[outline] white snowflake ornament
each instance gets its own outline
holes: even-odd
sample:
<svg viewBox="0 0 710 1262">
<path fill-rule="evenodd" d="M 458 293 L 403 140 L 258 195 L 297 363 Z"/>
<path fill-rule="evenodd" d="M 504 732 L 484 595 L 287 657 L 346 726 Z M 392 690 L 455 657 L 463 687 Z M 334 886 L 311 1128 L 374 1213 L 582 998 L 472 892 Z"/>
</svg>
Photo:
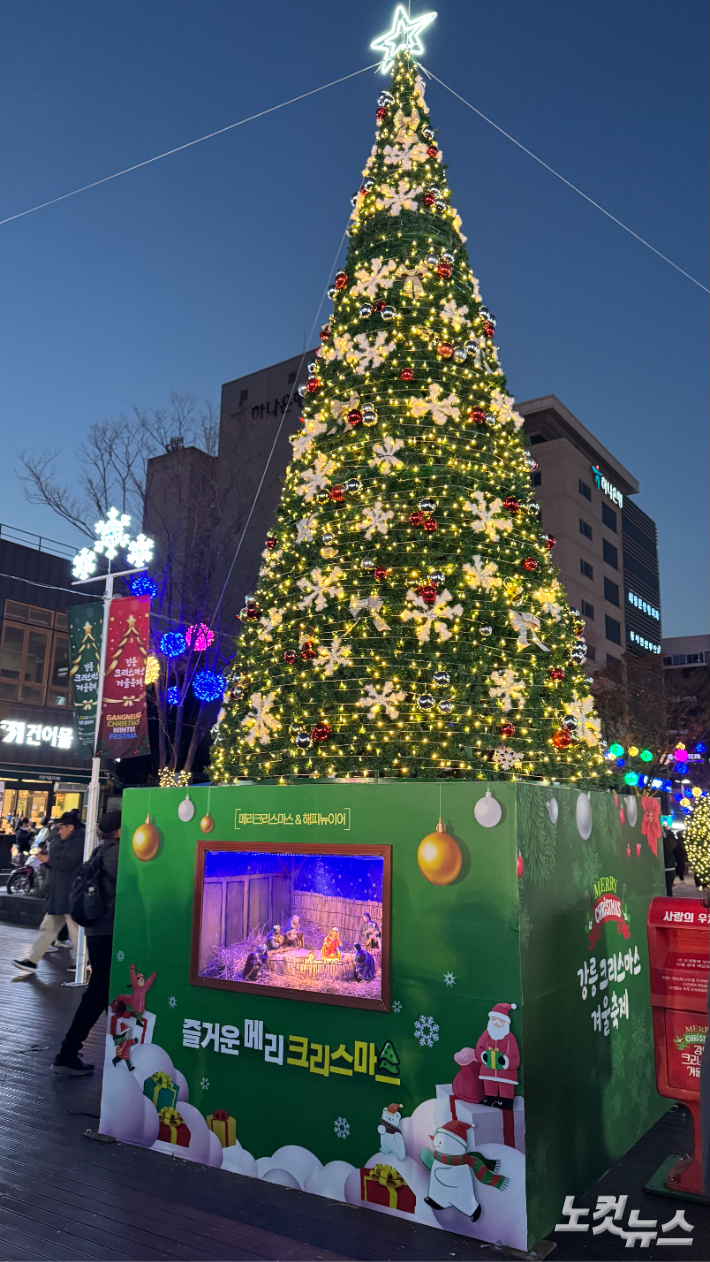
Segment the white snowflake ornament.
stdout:
<svg viewBox="0 0 710 1262">
<path fill-rule="evenodd" d="M 439 1041 L 439 1026 L 431 1016 L 421 1015 L 416 1021 L 414 1025 L 414 1037 L 417 1038 L 422 1047 L 433 1047 L 434 1043 Z"/>
<path fill-rule="evenodd" d="M 137 568 L 143 568 L 147 566 L 153 558 L 154 552 L 154 541 L 146 536 L 141 532 L 136 538 L 130 541 L 127 550 L 127 557 L 130 566 Z"/>
<path fill-rule="evenodd" d="M 275 699 L 275 693 L 271 692 L 262 697 L 262 692 L 255 692 L 250 698 L 250 704 L 252 711 L 241 720 L 241 725 L 247 728 L 245 739 L 250 746 L 254 746 L 257 740 L 264 746 L 269 744 L 271 740 L 271 733 L 280 729 L 282 723 L 271 713 Z"/>
<path fill-rule="evenodd" d="M 112 560 L 117 556 L 119 549 L 129 544 L 130 538 L 127 532 L 131 519 L 128 514 L 119 514 L 118 510 L 112 507 L 108 511 L 105 521 L 100 521 L 95 524 L 95 532 L 98 537 L 94 545 L 94 550 L 98 553 L 103 553 L 108 560 Z"/>
<path fill-rule="evenodd" d="M 369 719 L 375 719 L 381 709 L 390 719 L 396 719 L 399 714 L 398 705 L 405 699 L 406 693 L 397 689 L 392 681 L 386 681 L 380 692 L 372 683 L 365 686 L 365 694 L 358 700 L 357 705 L 368 709 L 368 715 Z"/>
<path fill-rule="evenodd" d="M 337 1117 L 334 1122 L 334 1131 L 336 1136 L 340 1139 L 346 1139 L 350 1133 L 350 1125 L 347 1119 L 343 1117 Z"/>
<path fill-rule="evenodd" d="M 177 1005 L 177 1000 L 176 996 L 172 995 L 168 999 L 168 1003 L 170 1008 L 174 1009 Z"/>
</svg>

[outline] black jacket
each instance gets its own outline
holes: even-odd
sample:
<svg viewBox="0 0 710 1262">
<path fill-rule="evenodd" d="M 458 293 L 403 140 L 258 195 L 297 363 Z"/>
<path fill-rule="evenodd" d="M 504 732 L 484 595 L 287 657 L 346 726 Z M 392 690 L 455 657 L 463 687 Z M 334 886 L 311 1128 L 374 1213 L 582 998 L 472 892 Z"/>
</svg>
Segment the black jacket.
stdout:
<svg viewBox="0 0 710 1262">
<path fill-rule="evenodd" d="M 109 838 L 101 843 L 94 853 L 101 856 L 102 868 L 103 889 L 106 903 L 106 912 L 100 920 L 86 928 L 87 937 L 102 936 L 110 936 L 113 932 L 115 905 L 117 872 L 119 852 L 119 839 Z"/>
<path fill-rule="evenodd" d="M 69 914 L 71 909 L 70 893 L 73 882 L 83 862 L 85 831 L 83 827 L 75 828 L 72 833 L 64 840 L 57 836 L 51 840 L 49 848 L 49 860 L 46 866 L 48 873 L 47 910 L 48 914 Z"/>
</svg>

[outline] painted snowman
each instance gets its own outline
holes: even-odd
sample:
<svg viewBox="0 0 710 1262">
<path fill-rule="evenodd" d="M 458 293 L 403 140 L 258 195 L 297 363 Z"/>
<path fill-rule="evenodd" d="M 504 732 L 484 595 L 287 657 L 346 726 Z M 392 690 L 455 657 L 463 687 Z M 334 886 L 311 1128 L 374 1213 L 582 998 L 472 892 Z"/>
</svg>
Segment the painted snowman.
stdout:
<svg viewBox="0 0 710 1262">
<path fill-rule="evenodd" d="M 406 1154 L 404 1139 L 401 1130 L 401 1105 L 391 1104 L 383 1109 L 382 1118 L 378 1126 L 378 1130 L 380 1137 L 380 1153 L 387 1155 L 392 1155 L 400 1160 L 404 1161 Z"/>
<path fill-rule="evenodd" d="M 469 1131 L 472 1143 L 473 1126 L 458 1120 L 452 1120 L 437 1128 L 432 1137 L 433 1151 L 428 1193 L 424 1200 L 432 1209 L 441 1210 L 451 1207 L 466 1215 L 475 1222 L 481 1214 L 481 1207 L 476 1198 L 474 1187 L 474 1171 L 466 1159 L 469 1148 Z"/>
</svg>

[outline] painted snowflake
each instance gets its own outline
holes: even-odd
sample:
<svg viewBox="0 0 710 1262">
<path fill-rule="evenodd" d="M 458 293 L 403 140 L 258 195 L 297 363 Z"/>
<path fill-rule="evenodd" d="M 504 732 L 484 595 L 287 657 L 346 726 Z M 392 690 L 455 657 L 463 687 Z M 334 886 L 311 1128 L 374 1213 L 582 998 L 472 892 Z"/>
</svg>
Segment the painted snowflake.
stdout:
<svg viewBox="0 0 710 1262">
<path fill-rule="evenodd" d="M 452 986 L 456 983 L 456 977 L 449 971 L 444 974 L 443 979 L 448 988 Z"/>
<path fill-rule="evenodd" d="M 418 1040 L 422 1047 L 432 1047 L 435 1042 L 439 1041 L 439 1025 L 434 1021 L 433 1017 L 421 1015 L 414 1024 L 414 1035 Z"/>
<path fill-rule="evenodd" d="M 200 1082 L 200 1085 L 203 1090 L 208 1090 L 210 1086 L 210 1081 L 207 1077 L 203 1077 Z"/>
<path fill-rule="evenodd" d="M 392 1005 L 392 1009 L 393 1013 L 400 1013 L 402 1010 L 402 1003 L 399 1001 L 394 1001 Z"/>
<path fill-rule="evenodd" d="M 122 962 L 125 958 L 125 954 L 122 950 L 118 950 L 116 954 L 116 958 L 118 962 Z"/>
<path fill-rule="evenodd" d="M 168 999 L 168 1003 L 171 1009 L 177 1007 L 177 1000 L 176 996 L 172 995 Z"/>
<path fill-rule="evenodd" d="M 336 1117 L 334 1124 L 334 1132 L 339 1139 L 345 1139 L 349 1136 L 350 1130 L 350 1125 L 346 1118 L 342 1117 Z"/>
</svg>

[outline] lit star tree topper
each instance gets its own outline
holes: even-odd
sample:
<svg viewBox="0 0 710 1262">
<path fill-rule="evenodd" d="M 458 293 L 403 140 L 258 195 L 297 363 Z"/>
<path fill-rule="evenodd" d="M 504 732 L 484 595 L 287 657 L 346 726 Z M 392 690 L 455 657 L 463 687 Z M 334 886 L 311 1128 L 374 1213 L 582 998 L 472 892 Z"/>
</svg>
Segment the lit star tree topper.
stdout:
<svg viewBox="0 0 710 1262">
<path fill-rule="evenodd" d="M 216 782 L 291 776 L 397 776 L 558 780 L 590 787 L 607 776 L 585 668 L 584 621 L 570 609 L 551 557 L 555 539 L 543 533 L 530 476 L 532 462 L 494 344 L 495 319 L 481 301 L 424 94 L 425 84 L 406 40 L 395 53 L 391 81 L 376 103 L 376 139 L 353 201 L 347 257 L 330 291 L 333 306 L 307 379 L 298 386 L 302 409 L 276 518 L 266 541 L 258 584 L 243 600 L 237 667 L 228 682 L 225 712 L 213 747 L 212 776 Z"/>
<path fill-rule="evenodd" d="M 420 33 L 433 22 L 437 15 L 434 11 L 414 17 L 409 16 L 402 4 L 396 7 L 390 30 L 372 42 L 370 48 L 384 54 L 380 69 L 384 73 L 391 71 L 397 52 L 406 51 L 418 55 L 422 54 L 424 50 Z"/>
</svg>

